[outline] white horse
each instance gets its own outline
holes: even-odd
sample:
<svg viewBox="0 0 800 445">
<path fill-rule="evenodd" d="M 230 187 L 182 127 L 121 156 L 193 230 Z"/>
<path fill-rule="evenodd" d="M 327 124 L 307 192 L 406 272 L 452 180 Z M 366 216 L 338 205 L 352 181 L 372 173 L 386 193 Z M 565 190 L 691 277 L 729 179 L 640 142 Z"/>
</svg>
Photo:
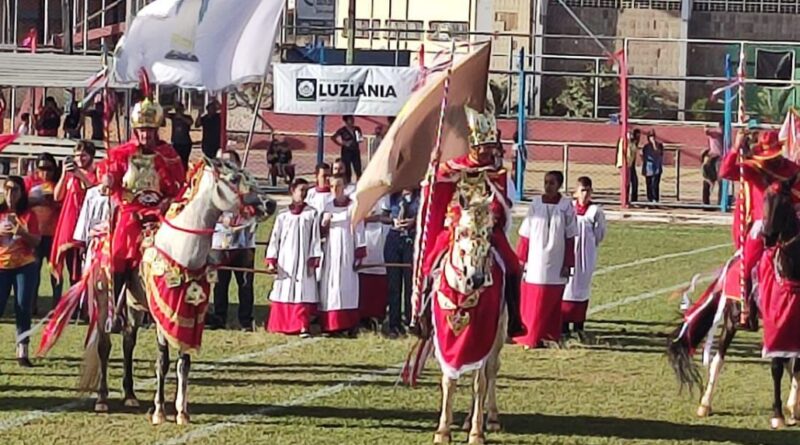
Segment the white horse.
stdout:
<svg viewBox="0 0 800 445">
<path fill-rule="evenodd" d="M 470 409 L 471 415 L 465 421 L 465 428 L 469 426 L 469 444 L 485 444 L 484 417 L 487 411 L 486 427 L 490 431 L 500 431 L 500 424 L 496 396 L 496 383 L 500 365 L 499 355 L 506 339 L 507 312 L 502 297 L 504 286 L 502 270 L 493 252 L 490 239 L 494 222 L 490 206 L 494 198 L 483 174 L 472 180 L 463 175 L 457 190 L 460 212 L 451 228 L 453 236 L 451 245 L 440 261 L 443 266 L 441 275 L 435 279 L 433 305 L 435 312 L 452 303 L 445 301 L 436 301 L 439 296 L 438 289 L 447 286 L 463 296 L 475 296 L 475 306 L 462 301 L 462 308 L 474 310 L 471 317 L 467 316 L 467 323 L 474 323 L 485 303 L 490 306 L 490 312 L 498 316 L 494 340 L 488 353 L 484 358 L 466 369 L 474 369 L 472 405 Z M 453 373 L 443 372 L 442 383 L 442 409 L 438 428 L 434 436 L 434 444 L 445 444 L 451 442 L 451 426 L 453 422 L 453 401 L 458 379 L 451 377 Z M 480 301 L 488 297 L 488 292 L 499 292 L 499 299 Z M 435 330 L 448 328 L 434 321 L 434 338 L 438 340 Z M 441 355 L 437 354 L 443 369 L 448 365 L 442 362 Z M 434 312 L 434 320 L 442 320 L 437 317 Z"/>
<path fill-rule="evenodd" d="M 251 208 L 258 219 L 263 219 L 275 212 L 275 202 L 267 199 L 259 190 L 255 182 L 245 171 L 226 161 L 206 159 L 201 176 L 187 191 L 185 207 L 172 209 L 169 213 L 176 214 L 173 218 L 165 220 L 155 234 L 152 255 L 145 254 L 140 273 L 147 290 L 152 313 L 153 297 L 149 280 L 159 273 L 157 265 L 160 258 L 176 264 L 187 271 L 208 271 L 206 278 L 215 274 L 208 268 L 213 230 L 223 212 L 236 211 L 245 206 Z M 157 322 L 158 355 L 156 365 L 157 388 L 154 401 L 155 405 L 151 420 L 155 426 L 165 421 L 164 407 L 165 401 L 164 385 L 169 366 L 169 346 L 175 347 L 179 354 L 177 365 L 178 386 L 175 403 L 177 413 L 175 421 L 179 424 L 188 424 L 188 379 L 193 349 L 187 349 L 168 337 Z M 204 308 L 198 316 L 204 318 L 209 296 L 207 291 L 201 302 Z M 129 300 L 129 307 L 142 302 Z"/>
</svg>

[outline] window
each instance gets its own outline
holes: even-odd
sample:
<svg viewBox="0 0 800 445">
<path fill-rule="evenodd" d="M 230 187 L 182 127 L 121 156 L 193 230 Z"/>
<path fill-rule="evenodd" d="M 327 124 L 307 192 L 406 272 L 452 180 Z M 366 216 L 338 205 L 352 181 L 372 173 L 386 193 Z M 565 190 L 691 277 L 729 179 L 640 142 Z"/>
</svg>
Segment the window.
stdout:
<svg viewBox="0 0 800 445">
<path fill-rule="evenodd" d="M 422 40 L 424 27 L 424 22 L 422 21 L 387 20 L 387 27 L 391 30 L 387 34 L 388 39 L 392 40 L 396 39 L 405 40 Z M 395 30 L 398 30 L 402 32 L 396 32 Z"/>
<path fill-rule="evenodd" d="M 756 49 L 756 60 L 755 75 L 756 79 L 792 81 L 795 68 L 794 57 L 794 51 L 776 51 Z M 788 85 L 782 84 L 766 84 L 763 86 L 784 87 L 788 87 Z"/>
<path fill-rule="evenodd" d="M 518 14 L 515 12 L 495 12 L 495 22 L 503 24 L 503 31 L 512 31 L 517 30 L 518 24 Z"/>
<path fill-rule="evenodd" d="M 464 41 L 468 40 L 469 26 L 468 22 L 457 22 L 429 21 L 428 39 L 434 41 L 448 41 L 453 40 L 460 41 Z"/>
<path fill-rule="evenodd" d="M 372 20 L 372 26 L 370 26 L 370 19 L 355 19 L 355 37 L 358 38 L 366 39 L 370 38 L 370 33 L 376 34 L 377 33 L 369 29 L 376 29 L 380 27 L 380 20 Z M 349 29 L 349 22 L 348 18 L 343 18 L 343 37 L 346 38 L 348 37 Z"/>
</svg>

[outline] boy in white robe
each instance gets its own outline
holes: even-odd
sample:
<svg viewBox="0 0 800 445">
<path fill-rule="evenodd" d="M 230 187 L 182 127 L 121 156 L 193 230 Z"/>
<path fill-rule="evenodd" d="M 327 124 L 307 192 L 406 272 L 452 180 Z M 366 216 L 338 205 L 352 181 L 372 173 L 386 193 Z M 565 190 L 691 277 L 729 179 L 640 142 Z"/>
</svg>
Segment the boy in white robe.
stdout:
<svg viewBox="0 0 800 445">
<path fill-rule="evenodd" d="M 339 333 L 348 332 L 355 335 L 359 322 L 359 281 L 357 268 L 366 254 L 363 223 L 359 223 L 355 228 L 351 228 L 351 215 L 354 202 L 344 192 L 345 184 L 343 176 L 335 176 L 331 181 L 331 187 L 335 198 L 327 203 L 322 218 L 322 230 L 326 239 L 323 245 L 323 259 L 321 279 L 319 284 L 320 300 L 318 320 L 322 331 L 328 333 Z"/>
<path fill-rule="evenodd" d="M 525 265 L 524 279 L 522 280 L 520 310 L 526 330 L 526 335 L 514 337 L 514 342 L 529 348 L 543 347 L 548 342 L 558 342 L 561 336 L 561 306 L 563 294 L 574 264 L 574 238 L 577 234 L 577 223 L 574 209 L 569 199 L 561 195 L 559 191 L 563 184 L 563 174 L 559 171 L 551 171 L 545 174 L 544 195 L 534 197 L 529 207 L 528 213 L 519 230 L 520 237 L 517 252 L 519 258 Z"/>
<path fill-rule="evenodd" d="M 597 259 L 597 250 L 606 233 L 606 221 L 602 207 L 592 202 L 592 182 L 589 177 L 583 176 L 578 178 L 573 203 L 577 217 L 578 233 L 574 244 L 575 260 L 574 273 L 567 285 L 562 301 L 561 309 L 562 319 L 562 334 L 567 338 L 570 333 L 570 323 L 572 323 L 575 332 L 581 341 L 585 340 L 584 326 L 591 290 L 592 277 L 596 267 Z"/>
<path fill-rule="evenodd" d="M 317 165 L 315 170 L 316 178 L 316 186 L 312 188 L 308 189 L 305 202 L 312 207 L 319 213 L 323 211 L 328 201 L 332 199 L 332 194 L 330 188 L 329 180 L 331 169 L 327 163 L 322 163 Z"/>
<path fill-rule="evenodd" d="M 286 334 L 298 334 L 302 337 L 309 336 L 311 320 L 315 314 L 319 302 L 315 272 L 321 256 L 319 212 L 305 202 L 307 181 L 297 178 L 291 185 L 292 203 L 276 217 L 266 255 L 267 270 L 276 275 L 269 297 L 271 302 L 268 320 L 265 324 L 268 331 Z"/>
<path fill-rule="evenodd" d="M 359 270 L 359 282 L 360 288 L 359 301 L 360 319 L 369 325 L 374 322 L 382 323 L 386 315 L 388 300 L 388 283 L 386 266 L 376 266 L 374 267 L 366 267 Z M 364 230 L 366 246 L 366 255 L 363 261 L 364 266 L 385 263 L 384 252 L 386 239 L 391 221 L 389 197 L 388 195 L 380 199 L 371 213 L 365 220 L 365 226 Z"/>
</svg>

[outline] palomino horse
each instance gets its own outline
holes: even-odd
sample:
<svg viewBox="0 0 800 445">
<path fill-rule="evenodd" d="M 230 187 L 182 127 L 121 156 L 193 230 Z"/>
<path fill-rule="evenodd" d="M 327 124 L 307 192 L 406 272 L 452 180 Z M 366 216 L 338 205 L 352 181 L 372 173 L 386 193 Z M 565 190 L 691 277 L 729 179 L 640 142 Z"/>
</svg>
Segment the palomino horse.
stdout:
<svg viewBox="0 0 800 445">
<path fill-rule="evenodd" d="M 494 255 L 490 240 L 494 222 L 491 207 L 494 196 L 483 173 L 472 179 L 464 174 L 458 184 L 457 194 L 460 210 L 459 215 L 454 217 L 450 247 L 441 258 L 442 272 L 434 278 L 433 307 L 433 335 L 437 350 L 437 357 L 443 370 L 442 385 L 442 407 L 439 425 L 434 437 L 434 443 L 442 444 L 451 442 L 451 426 L 453 422 L 453 403 L 458 377 L 463 372 L 474 371 L 472 412 L 469 436 L 469 444 L 481 444 L 485 443 L 484 424 L 484 407 L 488 410 L 487 428 L 491 431 L 500 430 L 499 415 L 496 400 L 496 382 L 500 364 L 499 355 L 506 338 L 507 313 L 502 299 L 503 273 Z M 469 330 L 482 329 L 475 325 L 481 317 L 492 318 L 486 326 L 494 326 L 494 332 L 480 332 L 465 339 L 464 348 L 485 348 L 484 356 L 455 371 L 444 357 L 448 353 L 444 344 L 449 335 L 470 335 Z M 454 301 L 445 296 L 447 287 L 461 297 Z M 477 336 L 488 341 L 481 345 L 475 344 Z M 437 332 L 449 329 L 448 333 Z M 437 316 L 437 312 L 448 315 Z"/>
<path fill-rule="evenodd" d="M 739 302 L 723 296 L 723 280 L 729 268 L 740 267 L 733 258 L 726 264 L 720 276 L 706 291 L 691 310 L 685 322 L 668 336 L 668 358 L 681 384 L 691 387 L 703 383 L 698 368 L 692 359 L 692 354 L 706 338 L 706 353 L 715 339 L 707 339 L 717 322 L 722 320 L 722 328 L 716 340 L 718 350 L 710 362 L 707 382 L 697 410 L 697 416 L 704 417 L 712 414 L 712 399 L 727 352 L 737 331 L 741 310 Z M 793 274 L 800 275 L 800 270 L 792 265 L 792 258 L 800 254 L 800 243 L 796 243 L 800 226 L 791 201 L 790 189 L 794 181 L 783 183 L 779 190 L 767 193 L 765 200 L 765 218 L 761 233 L 767 248 L 781 245 L 777 256 L 778 262 L 785 265 L 779 269 L 788 275 L 784 278 L 797 279 Z M 798 395 L 798 372 L 800 368 L 800 360 L 794 360 L 791 366 L 788 358 L 772 358 L 771 366 L 774 386 L 773 416 L 770 423 L 773 428 L 780 428 L 785 422 L 781 405 L 781 381 L 784 367 L 789 367 L 792 375 L 792 386 L 787 406 L 790 412 L 789 423 L 793 425 L 800 419 L 800 409 Z"/>
<path fill-rule="evenodd" d="M 206 269 L 210 252 L 213 230 L 222 212 L 235 211 L 245 206 L 252 210 L 256 218 L 265 218 L 275 211 L 275 202 L 265 198 L 252 178 L 243 170 L 228 162 L 206 158 L 192 177 L 181 201 L 174 203 L 170 211 L 175 216 L 161 224 L 155 234 L 152 247 L 181 267 L 190 270 Z M 107 373 L 111 344 L 109 330 L 104 328 L 113 310 L 109 310 L 109 305 L 114 303 L 107 285 L 90 286 L 90 304 L 97 304 L 98 313 L 96 355 L 90 347 L 85 354 L 81 382 L 99 382 L 95 411 L 108 412 L 108 394 Z M 149 263 L 144 260 L 137 275 L 128 278 L 125 285 L 127 292 L 126 305 L 128 317 L 123 330 L 124 370 L 123 379 L 124 401 L 126 406 L 139 406 L 133 391 L 133 351 L 138 327 L 145 312 L 150 310 L 146 284 L 153 271 Z M 164 423 L 164 385 L 169 366 L 169 351 L 168 342 L 162 329 L 157 327 L 158 354 L 156 365 L 157 384 L 152 424 Z M 176 399 L 177 423 L 184 424 L 189 423 L 187 393 L 191 351 L 181 350 L 177 364 L 178 386 Z M 99 266 L 89 271 L 88 280 L 96 282 L 108 277 Z M 199 321 L 199 334 L 202 334 L 202 321 Z"/>
</svg>

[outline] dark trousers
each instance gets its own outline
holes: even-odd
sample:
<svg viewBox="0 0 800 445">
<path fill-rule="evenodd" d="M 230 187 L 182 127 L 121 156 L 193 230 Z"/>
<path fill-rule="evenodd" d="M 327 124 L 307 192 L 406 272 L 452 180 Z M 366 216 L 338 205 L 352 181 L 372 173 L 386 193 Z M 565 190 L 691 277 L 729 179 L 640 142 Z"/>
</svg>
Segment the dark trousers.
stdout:
<svg viewBox="0 0 800 445">
<path fill-rule="evenodd" d="M 660 198 L 660 185 L 661 173 L 648 176 L 646 176 L 646 185 L 647 197 L 648 201 L 653 202 L 659 202 Z"/>
<path fill-rule="evenodd" d="M 638 202 L 638 178 L 635 165 L 628 166 L 628 194 L 630 202 Z"/>
<path fill-rule="evenodd" d="M 32 308 L 32 304 L 35 293 L 35 288 L 36 278 L 39 272 L 38 264 L 36 262 L 14 269 L 6 269 L 0 270 L 0 315 L 4 312 L 13 287 L 15 296 L 14 303 L 14 308 L 16 324 L 16 333 L 18 335 L 27 331 L 31 328 Z M 22 341 L 23 344 L 29 344 L 29 338 Z"/>
<path fill-rule="evenodd" d="M 50 264 L 50 256 L 53 240 L 53 236 L 42 236 L 40 244 L 37 246 L 36 251 L 37 263 L 36 261 L 37 273 L 35 276 L 34 289 L 34 307 L 38 309 L 38 300 L 41 277 L 41 270 L 46 259 Z M 53 308 L 58 302 L 62 294 L 63 286 L 63 282 L 60 282 L 50 273 L 50 280 L 52 292 Z"/>
<path fill-rule="evenodd" d="M 188 169 L 188 165 L 191 152 L 192 148 L 192 143 L 186 144 L 172 144 L 175 150 L 181 159 L 184 166 L 184 168 Z"/>
<path fill-rule="evenodd" d="M 411 320 L 412 268 L 387 267 L 387 272 L 389 292 L 389 329 L 400 329 L 405 324 L 409 324 Z M 387 236 L 385 245 L 384 258 L 387 263 L 399 263 L 412 265 L 413 261 L 413 237 L 406 236 L 392 229 Z M 404 320 L 400 318 L 402 312 Z"/>
<path fill-rule="evenodd" d="M 214 322 L 224 327 L 227 320 L 229 301 L 229 288 L 232 276 L 234 274 L 238 287 L 239 293 L 238 319 L 241 327 L 249 327 L 253 324 L 254 290 L 253 286 L 254 274 L 249 272 L 235 272 L 219 269 L 218 274 L 218 282 L 214 288 Z M 254 268 L 255 249 L 236 249 L 234 250 L 215 250 L 211 255 L 219 256 L 220 265 L 245 268 Z"/>
<path fill-rule="evenodd" d="M 340 152 L 342 161 L 345 167 L 345 175 L 348 179 L 348 183 L 352 182 L 352 174 L 355 173 L 356 178 L 360 178 L 362 170 L 360 151 L 356 149 L 343 148 Z"/>
</svg>

